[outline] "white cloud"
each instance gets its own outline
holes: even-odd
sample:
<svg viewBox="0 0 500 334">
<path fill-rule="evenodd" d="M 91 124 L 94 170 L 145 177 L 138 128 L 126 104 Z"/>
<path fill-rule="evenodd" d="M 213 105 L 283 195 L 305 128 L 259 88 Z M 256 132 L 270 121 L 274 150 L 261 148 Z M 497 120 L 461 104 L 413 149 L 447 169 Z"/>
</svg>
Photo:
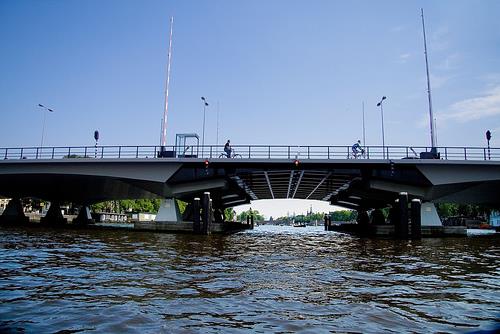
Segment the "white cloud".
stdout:
<svg viewBox="0 0 500 334">
<path fill-rule="evenodd" d="M 411 54 L 409 53 L 402 53 L 404 54 L 400 54 L 398 58 L 400 58 L 397 60 L 401 63 L 406 63 L 411 56 Z"/>
<path fill-rule="evenodd" d="M 444 75 L 440 76 L 432 74 L 430 74 L 430 78 L 431 88 L 435 88 L 437 89 L 442 87 L 453 77 L 451 76 L 446 76 Z"/>
<path fill-rule="evenodd" d="M 489 74 L 482 75 L 480 78 L 485 82 L 487 86 L 493 88 L 496 86 L 500 85 L 500 73 L 487 73 Z"/>
<path fill-rule="evenodd" d="M 449 108 L 450 112 L 440 115 L 440 120 L 451 120 L 459 122 L 465 122 L 480 119 L 497 115 L 500 115 L 500 85 L 497 86 L 485 92 L 482 96 L 470 98 L 452 104 Z"/>
<path fill-rule="evenodd" d="M 440 63 L 438 63 L 435 67 L 436 69 L 445 71 L 449 71 L 457 69 L 459 66 L 461 56 L 458 52 L 447 55 Z"/>
<path fill-rule="evenodd" d="M 401 32 L 401 31 L 405 30 L 405 26 L 401 25 L 400 26 L 396 26 L 391 29 L 392 32 L 397 33 Z"/>
<path fill-rule="evenodd" d="M 450 31 L 448 26 L 442 26 L 435 30 L 431 33 L 430 40 L 428 44 L 428 48 L 429 50 L 438 51 L 443 51 L 449 48 L 450 43 L 449 40 L 449 35 Z M 429 30 L 428 26 L 425 30 Z"/>
</svg>

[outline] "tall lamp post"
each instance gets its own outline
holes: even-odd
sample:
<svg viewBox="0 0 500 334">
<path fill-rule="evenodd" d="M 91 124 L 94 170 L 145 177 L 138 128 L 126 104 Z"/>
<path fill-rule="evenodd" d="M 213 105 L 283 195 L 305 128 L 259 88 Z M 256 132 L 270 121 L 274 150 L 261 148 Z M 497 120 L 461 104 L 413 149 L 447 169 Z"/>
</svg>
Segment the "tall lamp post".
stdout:
<svg viewBox="0 0 500 334">
<path fill-rule="evenodd" d="M 43 109 L 43 119 L 42 128 L 41 143 L 40 147 L 43 147 L 44 135 L 45 128 L 46 112 L 44 111 L 53 112 L 54 112 L 54 110 L 47 107 L 41 104 L 38 104 L 38 108 L 39 107 Z"/>
<path fill-rule="evenodd" d="M 385 140 L 384 125 L 384 121 L 383 106 L 383 102 L 386 98 L 386 96 L 383 96 L 380 102 L 376 105 L 379 106 L 381 111 L 381 118 L 382 136 L 382 141 L 383 155 L 384 160 L 385 158 Z"/>
<path fill-rule="evenodd" d="M 205 123 L 206 107 L 210 106 L 209 105 L 206 98 L 202 96 L 201 99 L 203 102 L 203 121 L 202 138 L 202 156 L 203 154 L 204 147 L 205 143 L 204 141 L 205 135 Z"/>
</svg>

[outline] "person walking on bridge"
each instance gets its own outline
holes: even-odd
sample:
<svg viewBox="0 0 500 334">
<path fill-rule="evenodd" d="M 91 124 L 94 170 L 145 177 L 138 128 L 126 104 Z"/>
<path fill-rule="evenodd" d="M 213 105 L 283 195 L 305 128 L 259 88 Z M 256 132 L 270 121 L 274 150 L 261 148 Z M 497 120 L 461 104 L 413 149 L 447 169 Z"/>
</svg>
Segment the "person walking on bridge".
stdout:
<svg viewBox="0 0 500 334">
<path fill-rule="evenodd" d="M 230 144 L 230 140 L 227 140 L 227 141 L 224 147 L 224 150 L 227 155 L 227 158 L 231 158 L 231 154 L 232 150 Z"/>
</svg>

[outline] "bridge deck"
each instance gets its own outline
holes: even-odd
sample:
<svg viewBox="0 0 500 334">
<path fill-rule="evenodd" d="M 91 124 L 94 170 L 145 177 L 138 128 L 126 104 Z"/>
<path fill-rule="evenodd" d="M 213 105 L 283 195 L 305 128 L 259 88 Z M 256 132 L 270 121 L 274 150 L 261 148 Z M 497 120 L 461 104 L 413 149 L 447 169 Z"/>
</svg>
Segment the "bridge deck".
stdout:
<svg viewBox="0 0 500 334">
<path fill-rule="evenodd" d="M 0 161 L 0 196 L 11 197 L 36 197 L 48 200 L 72 201 L 78 203 L 91 203 L 104 200 L 134 198 L 173 197 L 189 200 L 210 190 L 217 205 L 224 207 L 233 206 L 258 199 L 287 198 L 314 199 L 323 200 L 353 209 L 385 206 L 393 201 L 399 191 L 406 191 L 413 197 L 431 201 L 447 201 L 469 203 L 500 204 L 500 195 L 497 190 L 500 185 L 500 161 L 486 160 L 398 159 L 312 159 L 241 158 L 237 159 L 217 158 L 88 158 L 71 157 L 56 159 L 28 159 L 10 158 Z"/>
</svg>

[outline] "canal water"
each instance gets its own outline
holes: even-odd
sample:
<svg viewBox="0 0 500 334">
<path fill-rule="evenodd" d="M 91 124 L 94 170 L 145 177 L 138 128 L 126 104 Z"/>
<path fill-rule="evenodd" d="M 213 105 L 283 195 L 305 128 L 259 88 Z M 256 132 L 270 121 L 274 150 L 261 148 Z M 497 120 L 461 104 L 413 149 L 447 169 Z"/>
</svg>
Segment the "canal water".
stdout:
<svg viewBox="0 0 500 334">
<path fill-rule="evenodd" d="M 227 236 L 200 236 L 148 233 L 118 230 L 85 230 L 30 228 L 0 228 L 0 333 L 235 333 L 242 332 L 263 333 L 394 332 L 450 332 L 454 333 L 492 331 L 500 329 L 500 238 L 486 236 L 408 241 L 365 239 L 333 232 L 324 232 L 321 227 L 296 227 L 260 226 L 254 230 Z"/>
</svg>

